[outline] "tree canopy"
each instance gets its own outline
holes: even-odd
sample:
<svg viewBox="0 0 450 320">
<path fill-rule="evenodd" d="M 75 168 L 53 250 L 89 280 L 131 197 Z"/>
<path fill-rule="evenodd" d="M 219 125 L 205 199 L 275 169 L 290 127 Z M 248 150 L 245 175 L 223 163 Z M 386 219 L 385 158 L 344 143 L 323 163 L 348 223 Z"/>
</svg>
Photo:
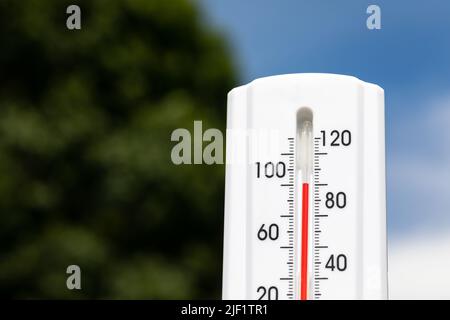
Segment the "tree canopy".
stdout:
<svg viewBox="0 0 450 320">
<path fill-rule="evenodd" d="M 220 298 L 221 281 L 224 166 L 174 165 L 170 160 L 171 132 L 178 127 L 192 129 L 194 120 L 202 120 L 204 127 L 224 128 L 226 93 L 235 83 L 234 69 L 225 42 L 204 23 L 198 9 L 188 0 L 93 0 L 79 1 L 43 0 L 1 0 L 0 5 L 0 223 L 0 292 L 3 297 L 24 298 Z M 66 267 L 76 264 L 82 269 L 82 291 L 66 289 Z M 71 4 L 79 4 L 82 14 L 82 30 L 66 29 L 66 8 Z"/>
</svg>

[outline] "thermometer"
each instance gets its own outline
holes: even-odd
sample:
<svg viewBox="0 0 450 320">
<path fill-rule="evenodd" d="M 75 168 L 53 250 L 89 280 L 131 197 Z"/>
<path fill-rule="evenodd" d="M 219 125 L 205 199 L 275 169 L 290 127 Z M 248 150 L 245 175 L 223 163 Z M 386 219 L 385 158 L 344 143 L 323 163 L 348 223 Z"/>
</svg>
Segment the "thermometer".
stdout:
<svg viewBox="0 0 450 320">
<path fill-rule="evenodd" d="M 326 74 L 293 74 L 262 78 L 234 89 L 228 94 L 224 250 L 223 281 L 223 299 L 281 300 L 338 299 L 387 299 L 387 277 L 384 128 L 384 92 L 382 88 L 350 76 Z"/>
</svg>

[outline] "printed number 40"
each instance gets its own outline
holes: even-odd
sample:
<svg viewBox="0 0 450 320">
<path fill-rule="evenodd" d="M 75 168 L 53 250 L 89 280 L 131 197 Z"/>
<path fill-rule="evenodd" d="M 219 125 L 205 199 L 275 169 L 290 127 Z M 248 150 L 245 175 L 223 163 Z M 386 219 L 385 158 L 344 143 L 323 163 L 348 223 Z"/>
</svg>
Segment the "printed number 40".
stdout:
<svg viewBox="0 0 450 320">
<path fill-rule="evenodd" d="M 343 254 L 339 254 L 335 256 L 333 253 L 329 258 L 326 264 L 325 268 L 329 269 L 332 271 L 336 271 L 334 270 L 341 271 L 345 271 L 347 267 L 347 257 Z"/>
</svg>

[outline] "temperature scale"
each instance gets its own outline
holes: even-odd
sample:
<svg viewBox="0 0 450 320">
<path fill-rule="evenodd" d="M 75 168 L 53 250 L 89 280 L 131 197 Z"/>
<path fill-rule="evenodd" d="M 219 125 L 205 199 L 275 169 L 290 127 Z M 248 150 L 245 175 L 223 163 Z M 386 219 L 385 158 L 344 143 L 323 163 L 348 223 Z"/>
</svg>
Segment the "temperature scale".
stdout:
<svg viewBox="0 0 450 320">
<path fill-rule="evenodd" d="M 232 90 L 228 97 L 227 142 L 223 286 L 223 299 L 294 300 L 321 299 L 387 299 L 387 263 L 386 240 L 384 121 L 384 93 L 382 88 L 350 76 L 326 74 L 293 74 L 262 78 Z"/>
</svg>

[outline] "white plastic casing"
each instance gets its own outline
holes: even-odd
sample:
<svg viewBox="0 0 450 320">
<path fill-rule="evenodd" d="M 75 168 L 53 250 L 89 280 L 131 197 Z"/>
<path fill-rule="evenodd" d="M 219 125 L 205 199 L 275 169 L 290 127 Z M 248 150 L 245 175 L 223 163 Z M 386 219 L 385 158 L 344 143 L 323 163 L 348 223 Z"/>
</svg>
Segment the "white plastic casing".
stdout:
<svg viewBox="0 0 450 320">
<path fill-rule="evenodd" d="M 317 203 L 311 209 L 311 225 L 315 220 L 313 209 L 327 216 L 320 221 L 320 241 L 328 247 L 317 255 L 317 273 L 310 273 L 310 299 L 387 299 L 387 263 L 386 240 L 384 111 L 384 92 L 382 88 L 350 76 L 327 74 L 288 74 L 258 79 L 246 85 L 235 88 L 228 95 L 225 212 L 223 278 L 223 299 L 259 299 L 262 295 L 258 290 L 259 286 L 274 286 L 278 288 L 276 299 L 298 299 L 298 274 L 291 270 L 292 282 L 287 284 L 279 279 L 287 275 L 286 261 L 298 262 L 298 242 L 294 242 L 291 256 L 279 249 L 289 240 L 284 230 L 299 230 L 297 211 L 298 203 L 293 207 L 286 207 L 287 188 L 279 187 L 297 179 L 293 176 L 277 179 L 255 179 L 255 161 L 283 161 L 282 153 L 289 150 L 286 141 L 295 137 L 297 128 L 296 117 L 298 110 L 305 106 L 313 112 L 313 130 L 317 145 L 315 150 L 328 155 L 315 162 L 321 181 L 328 183 L 319 190 L 319 177 L 311 177 L 311 203 Z M 346 207 L 341 210 L 328 210 L 321 201 L 329 191 L 345 190 L 347 197 Z M 259 241 L 255 236 L 262 223 L 277 223 L 280 229 L 280 235 L 276 241 Z M 344 272 L 331 271 L 323 267 L 329 255 L 341 253 L 346 253 L 348 261 Z M 351 134 L 351 144 L 346 147 L 331 147 L 329 133 L 334 130 L 340 132 L 347 129 Z M 256 141 L 250 134 L 243 140 L 243 134 L 259 130 L 273 131 L 278 133 L 271 148 L 264 149 L 264 139 Z M 289 225 L 280 217 L 280 213 L 287 212 L 291 208 L 296 222 Z M 256 142 L 264 151 L 254 156 L 253 152 Z M 329 280 L 316 283 L 319 274 Z M 311 260 L 315 248 L 311 237 Z M 298 188 L 293 186 L 295 192 L 295 199 L 299 199 Z M 314 226 L 309 228 L 314 235 Z"/>
</svg>

